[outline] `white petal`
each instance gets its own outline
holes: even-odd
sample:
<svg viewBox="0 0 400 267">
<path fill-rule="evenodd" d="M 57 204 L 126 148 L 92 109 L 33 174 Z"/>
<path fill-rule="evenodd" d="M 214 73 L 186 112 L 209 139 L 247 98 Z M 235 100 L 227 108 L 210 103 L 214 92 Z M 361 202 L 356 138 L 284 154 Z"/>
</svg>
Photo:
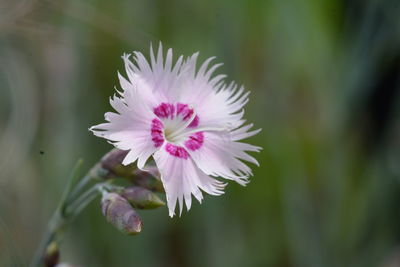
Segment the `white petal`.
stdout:
<svg viewBox="0 0 400 267">
<path fill-rule="evenodd" d="M 248 161 L 258 165 L 258 162 L 253 157 L 246 153 L 246 151 L 255 151 L 257 152 L 261 149 L 258 147 L 238 142 L 232 140 L 231 134 L 228 132 L 205 132 L 204 133 L 204 140 L 202 146 L 198 149 L 194 151 L 189 149 L 187 150 L 195 163 L 206 175 L 218 176 L 235 181 L 244 186 L 248 181 L 248 177 L 252 175 L 251 169 L 244 163 L 240 160 Z"/>
<path fill-rule="evenodd" d="M 217 89 L 219 90 L 211 95 L 207 96 L 207 99 L 197 106 L 197 111 L 201 119 L 200 123 L 203 125 L 221 125 L 225 124 L 233 128 L 238 127 L 237 122 L 242 119 L 244 113 L 243 108 L 248 101 L 248 97 L 249 93 L 244 93 L 243 86 L 238 90 L 236 85 L 232 83 L 228 86 L 223 85 Z"/>
<path fill-rule="evenodd" d="M 194 163 L 189 157 L 185 159 L 170 155 L 165 149 L 165 146 L 164 146 L 154 154 L 154 158 L 161 175 L 161 179 L 163 183 L 167 198 L 167 203 L 169 210 L 169 214 L 172 218 L 175 213 L 176 202 L 179 201 L 180 211 L 181 214 L 183 207 L 183 201 L 186 205 L 188 211 L 191 206 L 191 195 L 193 194 L 200 203 L 203 197 L 201 190 L 202 190 L 209 194 L 215 195 L 219 195 L 223 194 L 224 184 L 217 180 L 204 174 Z"/>
<path fill-rule="evenodd" d="M 108 122 L 91 127 L 90 129 L 95 135 L 109 140 L 115 146 L 123 150 L 130 150 L 130 151 L 122 162 L 125 166 L 138 160 L 138 168 L 143 169 L 145 163 L 150 156 L 158 149 L 152 140 L 151 131 L 152 120 L 156 117 L 141 96 L 132 90 L 128 90 L 124 93 L 125 99 L 115 97 L 109 101 L 118 113 L 109 112 L 105 114 L 105 117 Z"/>
<path fill-rule="evenodd" d="M 129 81 L 126 79 L 118 72 L 118 76 L 120 83 L 121 86 L 124 91 L 127 90 L 133 90 L 134 87 L 133 86 L 130 81 Z"/>
<path fill-rule="evenodd" d="M 159 93 L 153 90 L 154 85 L 152 82 L 152 72 L 149 65 L 144 57 L 141 53 L 137 53 L 137 58 L 139 54 L 140 61 L 136 62 L 141 66 L 141 70 L 133 64 L 129 58 L 131 56 L 126 54 L 123 56 L 126 72 L 129 79 L 125 79 L 119 72 L 118 75 L 120 83 L 123 90 L 122 95 L 126 98 L 125 94 L 129 93 L 131 91 L 135 91 L 135 94 L 140 94 L 141 98 L 145 100 L 149 105 L 153 106 L 157 103 L 161 102 L 165 100 Z"/>
<path fill-rule="evenodd" d="M 179 98 L 182 103 L 186 103 L 192 105 L 195 109 L 200 118 L 200 122 L 201 126 L 225 127 L 228 129 L 238 127 L 237 122 L 242 119 L 243 114 L 242 110 L 248 101 L 249 92 L 245 92 L 243 87 L 238 88 L 233 82 L 226 86 L 222 81 L 226 75 L 221 75 L 212 76 L 216 69 L 223 64 L 216 64 L 209 66 L 213 58 L 209 58 L 204 62 L 196 74 L 196 66 L 197 54 L 194 54 L 187 62 L 182 65 L 181 72 L 181 78 L 180 80 L 182 89 Z"/>
<path fill-rule="evenodd" d="M 135 67 L 130 61 L 125 63 L 132 67 L 129 68 L 131 73 L 129 76 L 132 84 L 138 84 L 139 89 L 143 87 L 149 88 L 153 95 L 158 98 L 159 102 L 177 102 L 181 86 L 179 71 L 180 71 L 182 64 L 182 56 L 178 60 L 173 67 L 173 56 L 172 49 L 168 49 L 165 61 L 164 60 L 161 42 L 156 56 L 151 47 L 150 54 L 150 64 L 141 52 L 134 52 L 135 57 L 134 57 L 137 67 Z"/>
<path fill-rule="evenodd" d="M 253 124 L 249 124 L 235 130 L 231 132 L 231 136 L 233 141 L 237 141 L 253 136 L 257 134 L 262 130 L 260 129 L 259 129 L 248 132 L 249 129 L 253 127 Z"/>
</svg>

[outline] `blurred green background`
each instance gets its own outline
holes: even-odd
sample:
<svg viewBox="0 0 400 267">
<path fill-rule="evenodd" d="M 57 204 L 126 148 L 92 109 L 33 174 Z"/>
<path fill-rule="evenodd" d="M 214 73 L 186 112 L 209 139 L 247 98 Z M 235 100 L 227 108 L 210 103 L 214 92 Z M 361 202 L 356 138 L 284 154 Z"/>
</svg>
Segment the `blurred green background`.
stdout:
<svg viewBox="0 0 400 267">
<path fill-rule="evenodd" d="M 111 110 L 108 101 L 118 83 L 117 70 L 124 71 L 121 53 L 139 50 L 148 56 L 150 42 L 173 48 L 176 55 L 200 51 L 201 61 L 213 55 L 225 65 L 218 70 L 253 92 L 245 113 L 247 119 L 263 129 L 262 133 L 248 141 L 265 149 L 256 156 L 262 167 L 254 167 L 254 177 L 246 188 L 230 182 L 225 195 L 218 197 L 207 196 L 202 205 L 195 203 L 189 213 L 185 212 L 182 217 L 169 218 L 167 208 L 141 212 L 144 222 L 143 233 L 134 237 L 123 236 L 104 220 L 97 199 L 67 231 L 61 249 L 61 260 L 81 266 L 276 266 L 281 267 L 304 266 L 371 266 L 392 267 L 400 266 L 400 1 L 313 0 L 295 1 L 271 0 L 149 0 L 145 1 L 131 0 L 108 1 L 102 0 L 0 0 L 0 266 L 26 266 L 64 189 L 70 171 L 78 158 L 83 158 L 87 170 L 112 146 L 88 132 L 88 127 L 102 122 L 104 112 Z"/>
</svg>

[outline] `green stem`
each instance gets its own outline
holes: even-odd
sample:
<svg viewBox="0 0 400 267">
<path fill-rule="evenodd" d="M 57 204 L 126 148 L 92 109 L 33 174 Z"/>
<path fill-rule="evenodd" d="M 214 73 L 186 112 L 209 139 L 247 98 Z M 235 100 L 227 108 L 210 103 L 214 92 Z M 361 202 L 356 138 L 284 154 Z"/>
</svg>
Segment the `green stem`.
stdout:
<svg viewBox="0 0 400 267">
<path fill-rule="evenodd" d="M 57 208 L 53 214 L 50 220 L 45 233 L 35 253 L 32 261 L 29 267 L 34 267 L 43 266 L 43 258 L 46 252 L 47 247 L 51 242 L 61 238 L 61 235 L 65 227 L 75 219 L 85 207 L 90 204 L 90 202 L 94 200 L 98 193 L 98 189 L 101 184 L 96 184 L 91 187 L 85 192 L 78 196 L 91 181 L 91 177 L 87 175 L 80 180 L 72 191 L 72 187 L 76 179 L 76 175 L 81 164 L 80 160 L 75 167 L 70 178 Z"/>
<path fill-rule="evenodd" d="M 47 248 L 48 244 L 52 241 L 53 241 L 56 235 L 57 228 L 60 228 L 61 225 L 60 220 L 61 216 L 60 215 L 60 211 L 61 210 L 57 209 L 52 216 L 51 220 L 50 220 L 45 233 L 35 253 L 32 261 L 30 265 L 30 267 L 35 267 L 44 265 L 43 264 L 43 257 Z"/>
<path fill-rule="evenodd" d="M 75 165 L 68 180 L 66 187 L 62 195 L 61 199 L 59 203 L 59 207 L 57 208 L 60 208 L 66 203 L 68 198 L 71 193 L 72 188 L 76 181 L 79 177 L 79 170 L 83 163 L 83 159 L 79 159 Z M 85 179 L 81 179 L 79 183 L 79 184 L 82 183 L 83 180 L 87 183 L 86 179 Z"/>
<path fill-rule="evenodd" d="M 80 213 L 86 206 L 90 204 L 93 199 L 100 193 L 100 188 L 110 183 L 111 181 L 109 182 L 105 182 L 97 184 L 91 187 L 77 198 L 76 200 L 70 203 L 66 209 L 66 213 L 68 217 L 74 217 Z"/>
<path fill-rule="evenodd" d="M 74 202 L 74 200 L 78 198 L 80 193 L 81 193 L 88 184 L 92 181 L 92 177 L 91 177 L 87 174 L 79 181 L 73 190 L 72 189 L 69 195 L 66 199 L 64 204 L 66 206 L 73 202 Z M 64 206 L 64 210 L 65 212 L 65 208 Z"/>
</svg>

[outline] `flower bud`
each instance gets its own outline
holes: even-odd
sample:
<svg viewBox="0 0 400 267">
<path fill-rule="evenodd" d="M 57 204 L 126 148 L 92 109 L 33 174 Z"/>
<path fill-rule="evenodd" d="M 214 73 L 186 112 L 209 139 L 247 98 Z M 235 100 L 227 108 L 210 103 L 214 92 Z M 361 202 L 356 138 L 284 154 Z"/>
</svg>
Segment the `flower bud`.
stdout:
<svg viewBox="0 0 400 267">
<path fill-rule="evenodd" d="M 131 179 L 131 182 L 138 186 L 145 188 L 152 191 L 157 192 L 163 193 L 165 192 L 163 186 L 163 185 L 160 179 L 160 174 L 157 167 L 155 166 L 149 166 L 146 171 L 145 171 L 138 169 L 134 170 L 133 175 Z"/>
<path fill-rule="evenodd" d="M 104 193 L 101 203 L 102 212 L 108 222 L 112 224 L 119 230 L 124 233 L 129 235 L 133 235 L 137 234 L 141 231 L 142 227 L 142 222 L 140 217 L 136 211 L 132 207 L 126 199 L 115 193 Z"/>
<path fill-rule="evenodd" d="M 140 209 L 153 209 L 165 205 L 165 204 L 156 194 L 149 190 L 142 187 L 133 186 L 131 187 L 124 188 L 120 195 L 127 200 L 134 207 Z"/>
<path fill-rule="evenodd" d="M 100 163 L 97 163 L 89 172 L 90 177 L 91 177 L 94 179 L 107 179 L 112 178 L 115 176 L 110 171 L 102 168 Z"/>
<path fill-rule="evenodd" d="M 56 266 L 59 261 L 60 255 L 58 246 L 56 242 L 54 241 L 50 243 L 49 243 L 46 249 L 45 254 L 43 259 L 45 267 L 52 267 Z"/>
<path fill-rule="evenodd" d="M 90 172 L 90 176 L 94 178 L 107 179 L 119 177 L 123 177 L 127 179 L 131 182 L 136 185 L 147 189 L 156 192 L 165 193 L 162 183 L 160 179 L 160 174 L 156 166 L 148 166 L 145 171 L 138 169 L 134 163 L 126 166 L 122 165 L 122 162 L 126 155 L 127 155 L 128 151 L 117 149 L 113 149 L 103 156 L 99 163 L 92 168 Z"/>
<path fill-rule="evenodd" d="M 92 168 L 92 175 L 95 177 L 109 178 L 116 177 L 127 177 L 132 176 L 133 172 L 136 168 L 135 164 L 131 164 L 126 166 L 122 165 L 122 162 L 126 155 L 127 155 L 128 151 L 117 149 L 113 149 L 103 156 L 98 165 L 97 164 L 93 170 Z"/>
</svg>

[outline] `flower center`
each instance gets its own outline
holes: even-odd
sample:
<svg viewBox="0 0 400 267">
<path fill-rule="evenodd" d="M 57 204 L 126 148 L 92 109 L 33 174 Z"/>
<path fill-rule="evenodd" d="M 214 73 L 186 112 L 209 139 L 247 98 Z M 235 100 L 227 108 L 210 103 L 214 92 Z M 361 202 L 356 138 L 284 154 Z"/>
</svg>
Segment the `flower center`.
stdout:
<svg viewBox="0 0 400 267">
<path fill-rule="evenodd" d="M 187 159 L 189 156 L 187 149 L 194 151 L 198 149 L 203 145 L 204 135 L 202 131 L 195 131 L 199 124 L 199 118 L 196 114 L 195 111 L 186 104 L 179 103 L 175 104 L 167 103 L 162 103 L 154 109 L 154 113 L 158 118 L 152 119 L 151 132 L 152 140 L 156 148 L 163 145 L 165 140 L 169 143 L 164 147 L 168 153 L 176 157 Z"/>
<path fill-rule="evenodd" d="M 190 105 L 179 103 L 175 104 L 167 103 L 162 103 L 154 109 L 154 114 L 159 118 L 160 118 L 163 124 L 164 136 L 167 141 L 174 144 L 180 144 L 186 139 L 185 133 L 187 128 L 196 128 L 199 123 L 199 117 L 195 113 L 193 109 L 188 106 Z"/>
</svg>

